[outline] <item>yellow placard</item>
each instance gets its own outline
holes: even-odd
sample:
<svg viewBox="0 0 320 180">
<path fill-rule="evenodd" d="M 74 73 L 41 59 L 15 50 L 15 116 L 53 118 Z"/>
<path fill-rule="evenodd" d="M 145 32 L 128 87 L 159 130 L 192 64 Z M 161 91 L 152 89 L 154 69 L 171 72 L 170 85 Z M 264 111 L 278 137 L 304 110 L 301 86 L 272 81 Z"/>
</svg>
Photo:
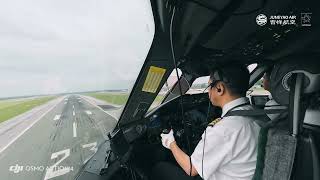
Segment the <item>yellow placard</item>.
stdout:
<svg viewBox="0 0 320 180">
<path fill-rule="evenodd" d="M 166 69 L 153 66 L 150 66 L 146 79 L 143 86 L 142 91 L 146 92 L 155 93 L 158 88 L 159 85 L 166 71 Z"/>
</svg>

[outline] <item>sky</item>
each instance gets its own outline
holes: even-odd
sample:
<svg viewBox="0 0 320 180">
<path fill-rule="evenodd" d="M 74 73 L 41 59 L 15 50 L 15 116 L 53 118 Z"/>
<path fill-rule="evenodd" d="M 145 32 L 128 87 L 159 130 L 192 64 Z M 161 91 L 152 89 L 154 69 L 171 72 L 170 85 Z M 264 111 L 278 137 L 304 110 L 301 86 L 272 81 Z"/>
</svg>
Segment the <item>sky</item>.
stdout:
<svg viewBox="0 0 320 180">
<path fill-rule="evenodd" d="M 149 0 L 27 0 L 0 0 L 0 97 L 6 97 L 71 92 L 110 89 L 129 89 L 133 86 L 151 45 L 154 34 L 154 23 Z"/>
</svg>

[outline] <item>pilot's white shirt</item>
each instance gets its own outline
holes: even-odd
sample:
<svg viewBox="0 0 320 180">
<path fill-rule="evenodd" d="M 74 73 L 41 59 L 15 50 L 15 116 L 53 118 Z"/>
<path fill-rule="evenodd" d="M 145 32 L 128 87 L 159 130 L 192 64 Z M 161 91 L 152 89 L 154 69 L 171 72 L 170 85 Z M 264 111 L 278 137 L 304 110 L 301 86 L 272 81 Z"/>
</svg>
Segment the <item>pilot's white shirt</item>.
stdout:
<svg viewBox="0 0 320 180">
<path fill-rule="evenodd" d="M 204 154 L 204 158 L 203 158 L 204 132 L 201 139 L 191 156 L 192 163 L 201 177 L 206 180 L 251 180 L 255 171 L 256 166 L 258 137 L 260 129 L 259 125 L 255 123 L 253 117 L 235 116 L 229 116 L 224 118 L 212 127 L 207 127 Z M 238 105 L 247 103 L 249 99 L 242 97 L 244 98 L 239 98 L 228 103 L 222 108 L 222 117 L 231 109 Z M 233 109 L 236 110 L 245 110 L 252 109 L 252 105 L 246 105 Z M 202 159 L 203 159 L 203 178 L 202 175 Z"/>
</svg>

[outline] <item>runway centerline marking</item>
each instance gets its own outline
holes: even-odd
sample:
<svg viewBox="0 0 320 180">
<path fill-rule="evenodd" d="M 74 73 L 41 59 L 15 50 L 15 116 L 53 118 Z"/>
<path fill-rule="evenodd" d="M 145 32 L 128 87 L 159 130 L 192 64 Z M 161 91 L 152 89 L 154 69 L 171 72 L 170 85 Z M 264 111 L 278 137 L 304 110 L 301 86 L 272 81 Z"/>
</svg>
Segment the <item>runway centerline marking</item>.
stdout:
<svg viewBox="0 0 320 180">
<path fill-rule="evenodd" d="M 87 110 L 88 111 L 84 111 L 89 115 L 92 115 L 92 112 Z"/>
<path fill-rule="evenodd" d="M 75 111 L 73 111 L 73 116 L 75 116 Z"/>
<path fill-rule="evenodd" d="M 74 109 L 74 104 L 73 106 L 73 111 Z"/>
<path fill-rule="evenodd" d="M 76 130 L 77 126 L 77 125 L 74 121 L 73 126 L 73 137 L 77 137 L 77 132 Z"/>
<path fill-rule="evenodd" d="M 56 114 L 53 120 L 55 120 L 55 121 L 60 119 L 61 115 L 59 113 L 57 116 Z"/>
</svg>

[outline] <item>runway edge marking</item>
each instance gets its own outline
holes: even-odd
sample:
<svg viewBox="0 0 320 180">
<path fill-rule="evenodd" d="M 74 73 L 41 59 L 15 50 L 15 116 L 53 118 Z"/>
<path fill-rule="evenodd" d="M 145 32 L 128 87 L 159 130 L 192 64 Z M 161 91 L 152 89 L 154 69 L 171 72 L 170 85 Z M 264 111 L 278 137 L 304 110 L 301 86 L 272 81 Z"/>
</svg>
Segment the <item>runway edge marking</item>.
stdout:
<svg viewBox="0 0 320 180">
<path fill-rule="evenodd" d="M 118 118 L 117 118 L 113 115 L 105 111 L 100 107 L 92 103 L 84 97 L 83 99 L 90 104 L 95 107 L 99 109 L 105 113 L 112 117 L 117 121 L 118 121 Z"/>
<path fill-rule="evenodd" d="M 54 106 L 50 108 L 38 118 L 31 124 L 19 134 L 13 139 L 5 146 L 0 150 L 0 154 L 5 150 L 13 143 L 28 130 L 36 123 L 41 119 L 48 113 L 53 109 L 60 103 L 61 103 L 62 100 L 58 100 L 60 101 L 56 100 L 58 101 Z M 61 99 L 63 99 L 62 97 Z"/>
</svg>

